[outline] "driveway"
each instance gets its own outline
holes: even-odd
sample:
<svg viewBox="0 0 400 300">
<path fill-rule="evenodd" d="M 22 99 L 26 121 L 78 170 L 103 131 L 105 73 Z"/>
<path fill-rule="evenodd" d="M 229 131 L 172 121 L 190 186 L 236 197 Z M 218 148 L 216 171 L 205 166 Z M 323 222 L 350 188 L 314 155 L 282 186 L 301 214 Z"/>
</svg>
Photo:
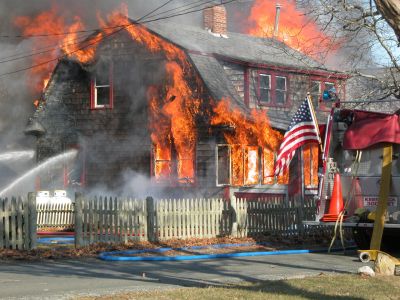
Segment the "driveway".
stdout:
<svg viewBox="0 0 400 300">
<path fill-rule="evenodd" d="M 317 275 L 321 273 L 355 273 L 362 264 L 358 261 L 356 253 L 350 255 L 336 254 L 308 254 L 250 257 L 227 259 L 169 262 L 107 262 L 94 259 L 45 261 L 41 262 L 2 262 L 0 266 L 0 299 L 68 299 L 75 296 L 84 295 L 97 295 L 128 291 L 162 289 L 214 285 L 239 282 L 253 282 L 263 280 L 273 280 Z"/>
</svg>

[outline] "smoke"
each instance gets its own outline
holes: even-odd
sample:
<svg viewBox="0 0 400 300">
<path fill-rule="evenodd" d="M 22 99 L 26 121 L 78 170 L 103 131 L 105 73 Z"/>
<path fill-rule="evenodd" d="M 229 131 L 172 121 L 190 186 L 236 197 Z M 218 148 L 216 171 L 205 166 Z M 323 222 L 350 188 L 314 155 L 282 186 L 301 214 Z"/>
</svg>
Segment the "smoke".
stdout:
<svg viewBox="0 0 400 300">
<path fill-rule="evenodd" d="M 50 0 L 34 1 L 17 0 L 13 1 L 0 1 L 0 56 L 0 100 L 2 107 L 0 111 L 0 154 L 9 151 L 14 151 L 30 149 L 35 149 L 35 138 L 25 136 L 24 132 L 28 119 L 33 115 L 35 108 L 33 104 L 34 100 L 41 97 L 40 92 L 32 90 L 31 86 L 36 84 L 41 78 L 32 77 L 31 73 L 25 71 L 3 76 L 1 75 L 27 68 L 33 65 L 50 59 L 48 53 L 38 57 L 38 61 L 33 61 L 34 56 L 7 62 L 2 62 L 5 60 L 14 59 L 16 54 L 23 56 L 32 54 L 35 48 L 42 48 L 58 44 L 53 41 L 51 43 L 43 38 L 23 38 L 14 36 L 23 34 L 22 30 L 16 24 L 15 20 L 22 16 L 32 19 L 42 13 L 54 9 L 58 18 L 62 18 L 66 24 L 72 24 L 77 16 L 81 19 L 87 29 L 94 29 L 99 28 L 98 15 L 105 16 L 112 11 L 117 9 L 125 2 L 128 6 L 129 17 L 136 19 L 140 18 L 166 2 L 165 1 L 155 0 L 135 0 L 127 1 L 117 0 L 113 1 L 105 0 Z M 4 161 L 0 161 L 0 188 L 34 165 L 34 159 L 23 161 L 20 165 Z M 171 19 L 176 22 L 195 25 L 200 23 L 202 13 L 198 13 Z M 186 1 L 181 0 L 172 2 L 153 14 L 158 14 L 164 11 L 178 8 L 184 5 L 188 8 Z M 176 13 L 172 11 L 159 17 Z M 129 94 L 134 94 L 138 91 L 128 91 Z M 139 110 L 133 106 L 132 111 Z M 143 95 L 144 91 L 139 91 Z"/>
</svg>

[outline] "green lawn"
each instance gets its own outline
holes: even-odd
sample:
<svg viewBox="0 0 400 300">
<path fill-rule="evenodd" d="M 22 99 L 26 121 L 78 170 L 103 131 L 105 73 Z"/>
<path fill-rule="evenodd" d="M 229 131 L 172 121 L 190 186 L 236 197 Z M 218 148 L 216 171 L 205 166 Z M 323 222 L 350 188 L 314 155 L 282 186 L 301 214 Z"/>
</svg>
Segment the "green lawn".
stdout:
<svg viewBox="0 0 400 300">
<path fill-rule="evenodd" d="M 400 277 L 389 277 L 379 276 L 372 278 L 363 277 L 356 275 L 338 275 L 334 276 L 326 275 L 320 275 L 320 276 L 298 279 L 274 281 L 266 281 L 254 284 L 228 285 L 221 287 L 191 288 L 186 288 L 164 291 L 142 292 L 137 292 L 118 294 L 112 296 L 92 297 L 83 297 L 78 299 L 82 300 L 97 299 L 101 300 L 112 299 L 202 299 L 225 299 L 229 300 L 242 299 L 317 299 L 339 300 L 362 299 L 400 299 Z"/>
</svg>

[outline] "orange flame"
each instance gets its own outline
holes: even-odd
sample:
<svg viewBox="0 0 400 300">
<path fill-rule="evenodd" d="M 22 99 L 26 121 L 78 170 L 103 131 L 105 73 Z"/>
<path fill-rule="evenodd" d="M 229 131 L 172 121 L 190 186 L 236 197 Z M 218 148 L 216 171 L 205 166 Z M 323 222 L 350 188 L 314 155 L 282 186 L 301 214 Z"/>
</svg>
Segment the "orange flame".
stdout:
<svg viewBox="0 0 400 300">
<path fill-rule="evenodd" d="M 171 121 L 163 113 L 161 107 L 163 103 L 160 103 L 159 92 L 155 86 L 150 86 L 148 90 L 149 108 L 149 127 L 151 134 L 151 139 L 154 145 L 154 150 L 153 152 L 155 163 L 154 167 L 155 171 L 155 178 L 157 182 L 169 180 L 172 172 L 171 165 L 172 156 L 171 149 L 171 139 L 170 135 L 171 127 Z"/>
<path fill-rule="evenodd" d="M 40 92 L 45 88 L 44 84 L 46 84 L 45 79 L 51 77 L 49 75 L 56 65 L 57 61 L 53 61 L 46 64 L 39 65 L 44 62 L 55 58 L 61 53 L 56 45 L 62 45 L 63 41 L 63 35 L 58 35 L 69 30 L 65 23 L 63 16 L 58 14 L 58 8 L 54 6 L 48 11 L 44 11 L 35 17 L 21 16 L 14 18 L 14 24 L 21 29 L 23 35 L 31 35 L 46 34 L 49 36 L 32 39 L 32 50 L 35 51 L 48 47 L 49 49 L 45 53 L 33 56 L 32 61 L 33 65 L 38 65 L 38 66 L 29 70 L 29 79 L 28 84 L 34 92 Z"/>
<path fill-rule="evenodd" d="M 183 71 L 180 65 L 175 62 L 168 62 L 166 66 L 167 75 L 170 79 L 170 82 L 167 86 L 167 99 L 175 98 L 174 100 L 165 104 L 164 109 L 165 113 L 171 118 L 171 131 L 175 147 L 177 151 L 178 159 L 177 171 L 179 183 L 192 183 L 195 175 L 194 163 L 195 159 L 195 150 L 197 135 L 195 120 L 195 117 L 199 110 L 200 101 L 192 96 L 192 91 L 185 79 Z"/>
<path fill-rule="evenodd" d="M 315 58 L 319 58 L 324 55 L 329 51 L 337 49 L 338 45 L 333 39 L 322 32 L 317 25 L 300 11 L 296 7 L 295 1 L 285 1 L 281 8 L 279 23 L 279 30 L 276 38 L 291 47 Z M 255 36 L 264 37 L 274 37 L 274 29 L 276 9 L 274 1 L 256 0 L 253 6 L 249 17 L 250 27 L 248 33 Z"/>
<path fill-rule="evenodd" d="M 311 144 L 304 146 L 303 152 L 304 170 L 304 177 L 305 175 L 304 184 L 307 186 L 318 186 L 318 156 L 319 148 L 317 144 Z"/>
<path fill-rule="evenodd" d="M 269 181 L 265 182 L 265 178 L 272 174 L 273 164 L 273 152 L 276 152 L 282 139 L 282 135 L 277 131 L 271 128 L 267 117 L 265 111 L 251 110 L 251 117 L 246 117 L 239 108 L 233 108 L 228 99 L 222 99 L 214 109 L 214 115 L 211 122 L 212 125 L 227 125 L 231 126 L 233 130 L 228 130 L 224 132 L 224 136 L 228 144 L 231 144 L 232 176 L 232 181 L 233 185 L 249 185 L 259 183 L 259 171 L 258 162 L 259 158 L 258 147 L 264 148 L 264 153 L 272 153 L 263 158 L 268 162 L 263 164 L 264 177 L 263 180 L 264 183 L 270 183 Z"/>
</svg>

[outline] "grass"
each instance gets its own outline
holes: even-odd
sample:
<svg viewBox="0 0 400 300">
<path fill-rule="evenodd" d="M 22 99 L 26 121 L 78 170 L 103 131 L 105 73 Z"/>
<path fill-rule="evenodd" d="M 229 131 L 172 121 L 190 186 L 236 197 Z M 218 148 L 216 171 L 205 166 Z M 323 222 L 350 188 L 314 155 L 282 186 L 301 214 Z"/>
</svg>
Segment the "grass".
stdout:
<svg viewBox="0 0 400 300">
<path fill-rule="evenodd" d="M 132 299 L 150 299 L 154 300 L 161 299 L 188 299 L 192 300 L 201 299 L 214 300 L 226 299 L 230 300 L 243 299 L 277 299 L 281 300 L 294 299 L 306 299 L 319 300 L 321 299 L 334 300 L 388 299 L 400 299 L 400 277 L 389 276 L 365 277 L 357 275 L 320 275 L 320 276 L 297 279 L 273 281 L 264 281 L 259 283 L 227 285 L 220 287 L 192 288 L 186 288 L 170 290 L 162 290 L 143 292 L 136 292 L 94 297 L 82 297 L 77 299 L 82 300 L 100 300 L 119 299 L 123 300 Z"/>
</svg>

